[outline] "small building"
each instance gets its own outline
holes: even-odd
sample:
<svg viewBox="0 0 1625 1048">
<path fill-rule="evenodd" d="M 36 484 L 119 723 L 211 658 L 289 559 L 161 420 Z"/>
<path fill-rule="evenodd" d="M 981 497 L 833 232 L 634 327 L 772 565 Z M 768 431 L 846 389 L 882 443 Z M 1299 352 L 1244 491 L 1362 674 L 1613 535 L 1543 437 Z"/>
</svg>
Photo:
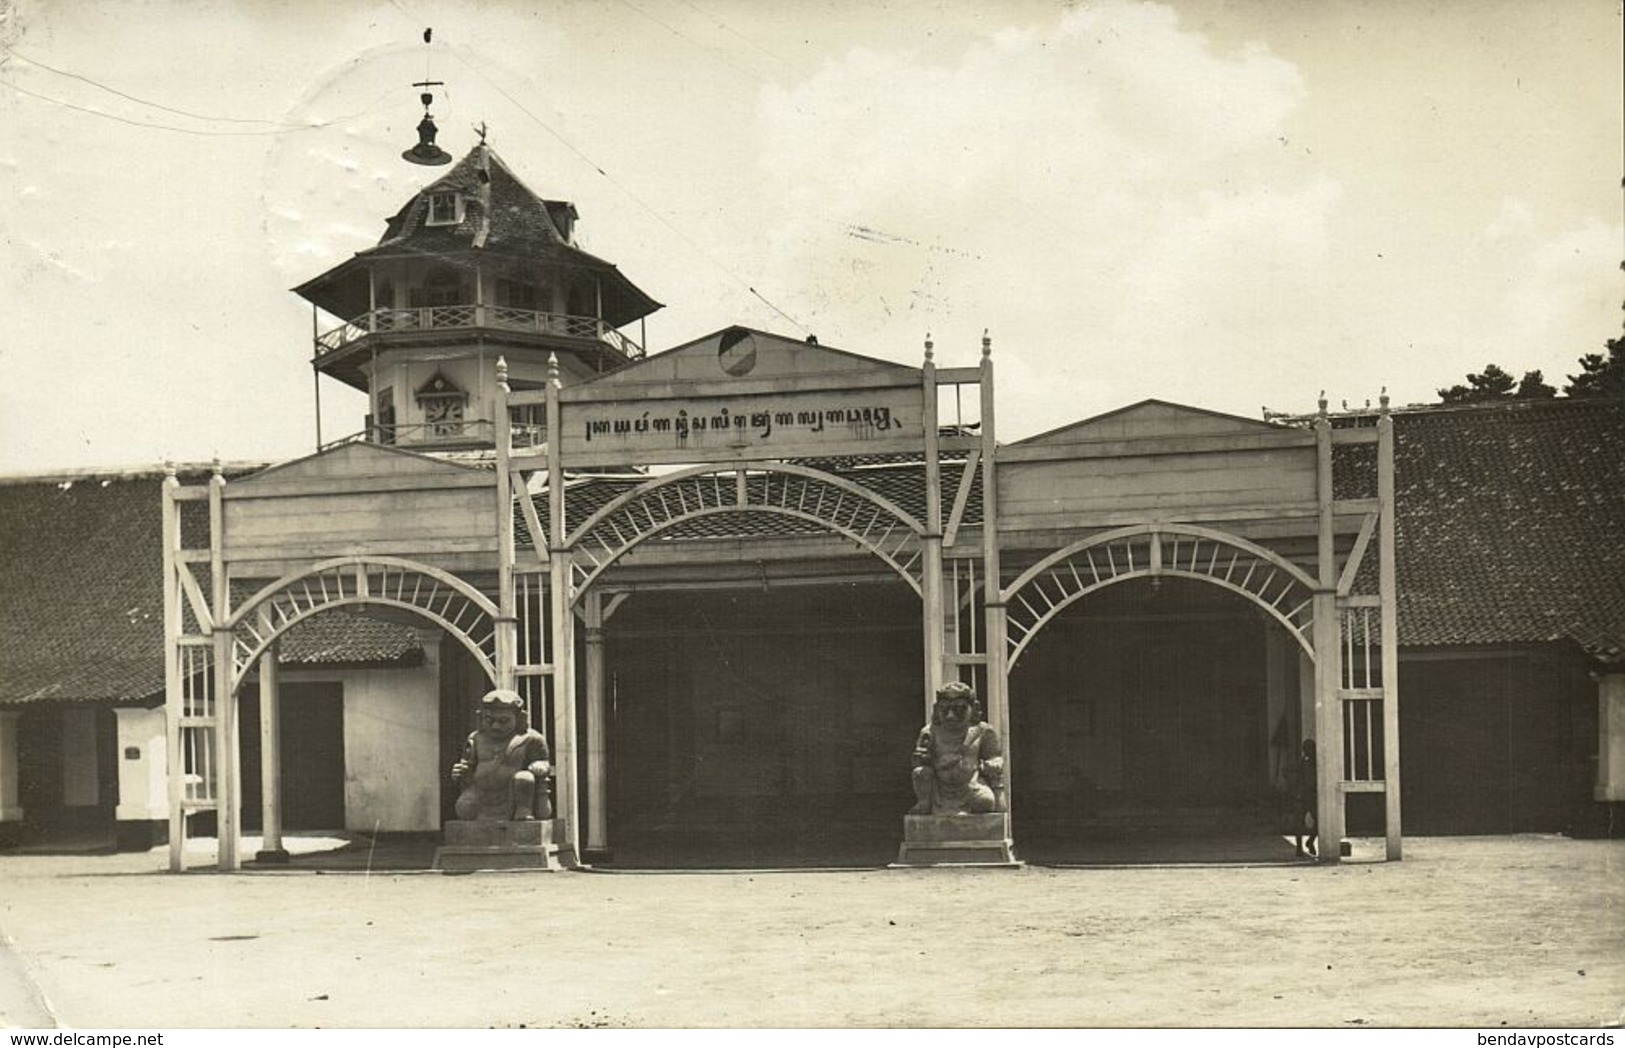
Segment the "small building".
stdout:
<svg viewBox="0 0 1625 1048">
<path fill-rule="evenodd" d="M 153 497 L 165 474 L 156 470 L 0 478 L 0 575 L 5 581 L 0 608 L 0 846 L 143 849 L 165 841 L 169 822 L 163 609 L 163 550 L 160 506 Z M 287 709 L 285 818 L 292 829 L 419 829 L 439 811 L 437 776 L 404 782 L 397 769 L 437 761 L 437 751 L 416 762 L 399 735 L 385 729 L 415 703 L 427 714 L 420 745 L 438 745 L 432 719 L 437 705 L 439 632 L 339 613 L 290 633 L 279 654 Z M 242 737 L 248 829 L 259 824 L 258 734 Z M 242 693 L 245 719 L 257 721 L 257 680 L 250 680 Z M 382 761 L 397 768 L 352 779 L 346 775 Z M 211 475 L 204 469 L 180 472 L 191 480 Z M 233 466 L 225 475 L 240 476 L 257 467 Z"/>
</svg>

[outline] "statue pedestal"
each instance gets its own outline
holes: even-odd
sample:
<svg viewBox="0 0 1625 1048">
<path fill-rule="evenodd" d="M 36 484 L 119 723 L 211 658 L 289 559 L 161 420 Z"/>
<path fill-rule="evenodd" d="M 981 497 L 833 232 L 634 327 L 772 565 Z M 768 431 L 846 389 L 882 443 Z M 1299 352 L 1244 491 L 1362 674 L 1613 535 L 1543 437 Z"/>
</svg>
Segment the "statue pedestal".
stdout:
<svg viewBox="0 0 1625 1048">
<path fill-rule="evenodd" d="M 561 870 L 556 839 L 556 821 L 550 819 L 523 821 L 447 821 L 443 828 L 443 845 L 435 852 L 434 869 L 446 872 L 462 872 L 529 869 L 556 871 Z"/>
<path fill-rule="evenodd" d="M 1012 867 L 1021 865 L 1014 856 L 1008 813 L 904 816 L 904 837 L 895 866 L 967 865 Z"/>
</svg>

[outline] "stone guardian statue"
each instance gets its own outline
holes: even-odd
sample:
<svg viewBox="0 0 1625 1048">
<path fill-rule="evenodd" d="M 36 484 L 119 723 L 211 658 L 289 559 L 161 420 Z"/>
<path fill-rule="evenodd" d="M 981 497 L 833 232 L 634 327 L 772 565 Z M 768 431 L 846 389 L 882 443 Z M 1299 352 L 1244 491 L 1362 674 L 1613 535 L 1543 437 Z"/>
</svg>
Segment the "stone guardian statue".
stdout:
<svg viewBox="0 0 1625 1048">
<path fill-rule="evenodd" d="M 920 732 L 913 754 L 912 782 L 917 802 L 909 815 L 986 814 L 1003 811 L 1003 748 L 997 731 L 983 719 L 974 689 L 961 682 L 950 682 L 936 692 L 931 720 Z"/>
<path fill-rule="evenodd" d="M 529 727 L 525 701 L 516 691 L 501 688 L 485 694 L 478 708 L 479 728 L 468 736 L 462 758 L 451 766 L 452 781 L 462 789 L 454 807 L 459 820 L 508 821 L 527 821 L 552 818 L 553 813 L 547 785 L 552 775 L 551 753 L 544 735 Z"/>
</svg>

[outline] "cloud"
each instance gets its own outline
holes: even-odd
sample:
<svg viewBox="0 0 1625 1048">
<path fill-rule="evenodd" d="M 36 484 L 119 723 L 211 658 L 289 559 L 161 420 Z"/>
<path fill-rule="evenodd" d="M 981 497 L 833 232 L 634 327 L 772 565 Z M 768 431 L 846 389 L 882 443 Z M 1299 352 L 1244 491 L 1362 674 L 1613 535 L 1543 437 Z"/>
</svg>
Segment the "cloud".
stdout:
<svg viewBox="0 0 1625 1048">
<path fill-rule="evenodd" d="M 994 327 L 1000 344 L 1021 355 L 1020 372 L 1052 383 L 1024 416 L 1030 429 L 1064 422 L 1124 395 L 1211 395 L 1210 363 L 1221 371 L 1226 355 L 1248 352 L 1284 311 L 1310 319 L 1326 295 L 1327 217 L 1341 199 L 1337 185 L 1307 165 L 1290 142 L 1289 124 L 1306 91 L 1296 67 L 1255 46 L 1222 55 L 1162 6 L 1107 3 L 1073 10 L 1046 24 L 1006 28 L 965 49 L 955 62 L 933 64 L 901 51 L 853 50 L 794 87 L 766 89 L 759 105 L 769 233 L 768 281 L 826 341 L 893 358 L 910 359 L 929 329 L 969 352 L 981 327 Z M 1084 404 L 1053 396 L 1055 379 L 1074 380 L 1094 400 Z M 1149 368 L 1155 390 L 1140 389 Z"/>
</svg>

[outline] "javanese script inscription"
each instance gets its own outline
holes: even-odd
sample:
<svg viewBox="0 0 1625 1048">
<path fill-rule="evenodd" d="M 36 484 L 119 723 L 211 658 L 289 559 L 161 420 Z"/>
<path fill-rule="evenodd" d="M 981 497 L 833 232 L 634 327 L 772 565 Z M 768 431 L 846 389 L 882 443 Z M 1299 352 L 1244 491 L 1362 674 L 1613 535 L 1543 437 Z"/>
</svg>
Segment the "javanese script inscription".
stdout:
<svg viewBox="0 0 1625 1048">
<path fill-rule="evenodd" d="M 847 436 L 879 435 L 904 428 L 904 423 L 888 405 L 871 405 L 793 410 L 748 410 L 720 407 L 713 412 L 678 410 L 673 414 L 643 412 L 639 415 L 613 418 L 589 417 L 584 420 L 582 434 L 587 442 L 606 438 L 623 441 L 628 438 L 650 438 L 681 442 L 711 434 L 727 437 L 768 440 L 776 433 L 806 436 L 834 432 Z"/>
</svg>

